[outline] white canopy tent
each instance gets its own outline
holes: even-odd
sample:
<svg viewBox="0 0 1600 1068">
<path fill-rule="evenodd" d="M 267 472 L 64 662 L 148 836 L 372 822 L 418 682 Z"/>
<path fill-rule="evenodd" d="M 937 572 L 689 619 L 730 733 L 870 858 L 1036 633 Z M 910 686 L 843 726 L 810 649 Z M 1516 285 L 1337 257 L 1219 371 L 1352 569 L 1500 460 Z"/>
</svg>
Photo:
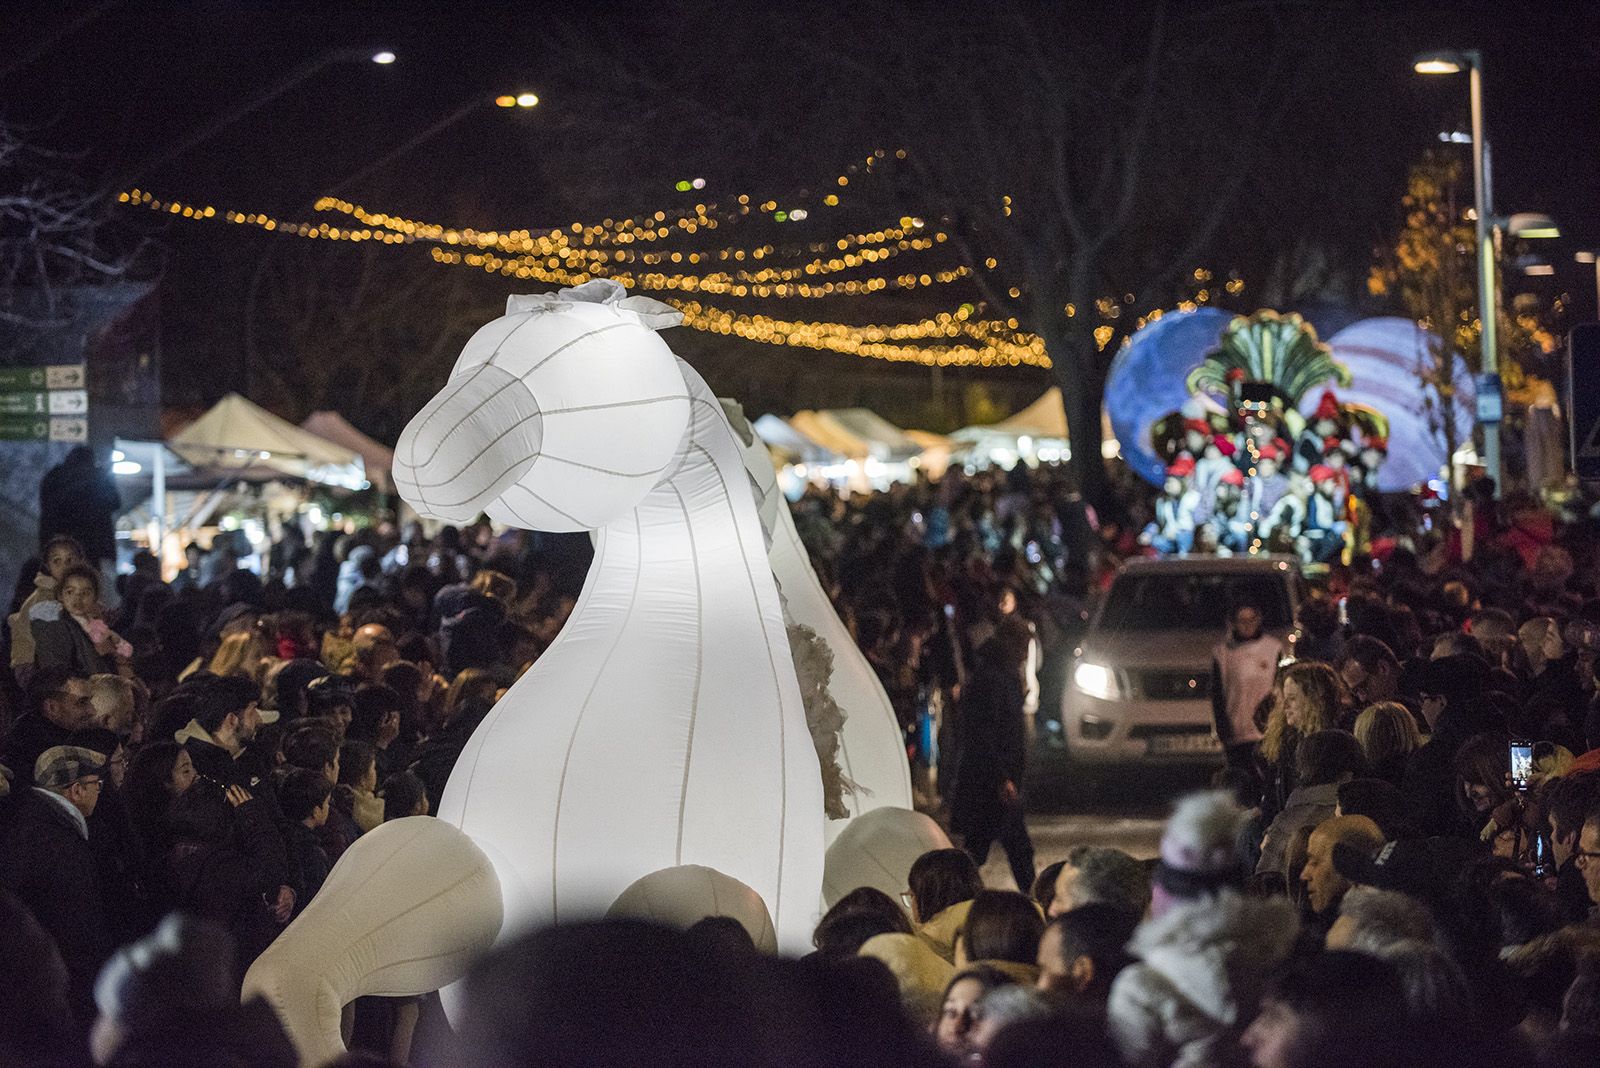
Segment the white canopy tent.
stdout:
<svg viewBox="0 0 1600 1068">
<path fill-rule="evenodd" d="M 1059 387 L 1052 386 L 1023 409 L 996 423 L 962 428 L 951 435 L 952 439 L 965 449 L 967 461 L 982 466 L 994 464 L 1008 466 L 1019 461 L 1030 463 L 1066 460 L 1070 458 L 1070 446 L 1062 395 Z M 1108 418 L 1102 409 L 1103 454 L 1108 458 L 1117 455 L 1119 448 Z"/>
<path fill-rule="evenodd" d="M 842 459 L 826 467 L 810 469 L 803 477 L 817 478 L 861 492 L 870 488 L 885 489 L 891 482 L 910 482 L 926 447 L 899 428 L 867 408 L 805 410 L 795 413 L 787 422 L 792 430 Z"/>
<path fill-rule="evenodd" d="M 362 458 L 354 451 L 293 425 L 235 393 L 230 393 L 194 422 L 170 438 L 168 444 L 172 451 L 194 466 L 234 480 L 260 482 L 289 478 L 354 490 L 366 488 L 368 484 Z"/>
</svg>

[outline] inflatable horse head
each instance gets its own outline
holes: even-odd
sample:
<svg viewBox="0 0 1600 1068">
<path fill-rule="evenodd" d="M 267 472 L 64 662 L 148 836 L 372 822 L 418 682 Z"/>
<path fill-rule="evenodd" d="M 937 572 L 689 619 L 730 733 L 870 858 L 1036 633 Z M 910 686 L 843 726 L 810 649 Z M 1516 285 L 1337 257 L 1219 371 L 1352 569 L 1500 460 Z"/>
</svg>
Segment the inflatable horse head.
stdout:
<svg viewBox="0 0 1600 1068">
<path fill-rule="evenodd" d="M 682 316 L 668 306 L 644 297 L 626 297 L 620 284 L 597 279 L 560 294 L 510 297 L 506 315 L 484 326 L 468 341 L 445 387 L 410 423 L 396 445 L 393 474 L 398 490 L 422 515 L 460 524 L 483 514 L 512 526 L 545 531 L 581 531 L 601 528 L 632 510 L 661 479 L 673 461 L 689 424 L 690 400 L 676 357 L 654 331 L 677 323 Z"/>
</svg>

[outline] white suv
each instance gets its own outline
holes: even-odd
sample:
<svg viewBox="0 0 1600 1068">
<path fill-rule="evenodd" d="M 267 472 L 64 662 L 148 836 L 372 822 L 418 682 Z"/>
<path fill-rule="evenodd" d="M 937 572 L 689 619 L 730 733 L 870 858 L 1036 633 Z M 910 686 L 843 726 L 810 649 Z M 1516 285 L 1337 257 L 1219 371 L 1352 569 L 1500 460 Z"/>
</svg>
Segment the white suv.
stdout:
<svg viewBox="0 0 1600 1068">
<path fill-rule="evenodd" d="M 1063 699 L 1062 720 L 1072 761 L 1092 764 L 1209 761 L 1220 755 L 1221 746 L 1214 732 L 1210 695 L 1212 651 L 1225 632 L 1229 610 L 1246 602 L 1261 610 L 1266 631 L 1290 641 L 1296 609 L 1307 594 L 1297 561 L 1278 556 L 1198 557 L 1129 560 L 1114 579 L 1077 651 Z"/>
</svg>

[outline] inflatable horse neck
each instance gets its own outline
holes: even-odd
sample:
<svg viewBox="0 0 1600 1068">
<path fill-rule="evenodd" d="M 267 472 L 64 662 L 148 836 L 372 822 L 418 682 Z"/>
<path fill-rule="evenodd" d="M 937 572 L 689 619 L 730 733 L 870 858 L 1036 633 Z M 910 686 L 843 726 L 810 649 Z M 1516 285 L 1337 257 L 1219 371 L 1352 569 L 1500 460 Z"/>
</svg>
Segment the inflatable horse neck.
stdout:
<svg viewBox="0 0 1600 1068">
<path fill-rule="evenodd" d="M 596 531 L 596 556 L 578 603 L 558 638 L 476 729 L 450 778 L 437 811 L 494 856 L 505 894 L 508 927 L 576 919 L 605 910 L 635 879 L 669 867 L 698 864 L 736 878 L 760 893 L 786 946 L 804 946 L 814 917 L 822 842 L 821 784 L 751 483 L 734 432 L 704 380 L 670 351 L 612 289 L 599 301 L 532 297 L 471 339 L 449 384 L 409 425 L 396 450 L 396 485 L 420 510 L 461 522 L 484 511 L 497 520 L 528 529 Z"/>
</svg>

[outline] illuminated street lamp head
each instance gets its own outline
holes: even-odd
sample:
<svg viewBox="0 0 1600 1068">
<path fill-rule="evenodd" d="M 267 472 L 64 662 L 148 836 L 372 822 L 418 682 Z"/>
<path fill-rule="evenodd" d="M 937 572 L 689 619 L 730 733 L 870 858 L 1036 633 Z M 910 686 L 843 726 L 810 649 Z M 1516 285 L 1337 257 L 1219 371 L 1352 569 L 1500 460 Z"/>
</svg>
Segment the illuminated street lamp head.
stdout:
<svg viewBox="0 0 1600 1068">
<path fill-rule="evenodd" d="M 523 108 L 531 108 L 535 106 L 539 103 L 539 98 L 534 94 L 530 92 L 525 92 L 516 96 L 515 101 L 517 106 Z"/>
<path fill-rule="evenodd" d="M 1419 54 L 1414 58 L 1413 65 L 1416 72 L 1422 74 L 1456 74 L 1468 68 L 1481 68 L 1481 55 L 1475 50 L 1434 50 Z"/>
<path fill-rule="evenodd" d="M 1546 239 L 1557 238 L 1561 235 L 1556 221 L 1546 214 L 1534 212 L 1513 213 L 1507 221 L 1505 229 L 1510 236 L 1523 238 Z"/>
<path fill-rule="evenodd" d="M 381 65 L 388 65 L 394 63 L 397 57 L 393 51 L 387 50 L 379 50 L 371 56 L 371 61 L 376 64 Z"/>
</svg>

